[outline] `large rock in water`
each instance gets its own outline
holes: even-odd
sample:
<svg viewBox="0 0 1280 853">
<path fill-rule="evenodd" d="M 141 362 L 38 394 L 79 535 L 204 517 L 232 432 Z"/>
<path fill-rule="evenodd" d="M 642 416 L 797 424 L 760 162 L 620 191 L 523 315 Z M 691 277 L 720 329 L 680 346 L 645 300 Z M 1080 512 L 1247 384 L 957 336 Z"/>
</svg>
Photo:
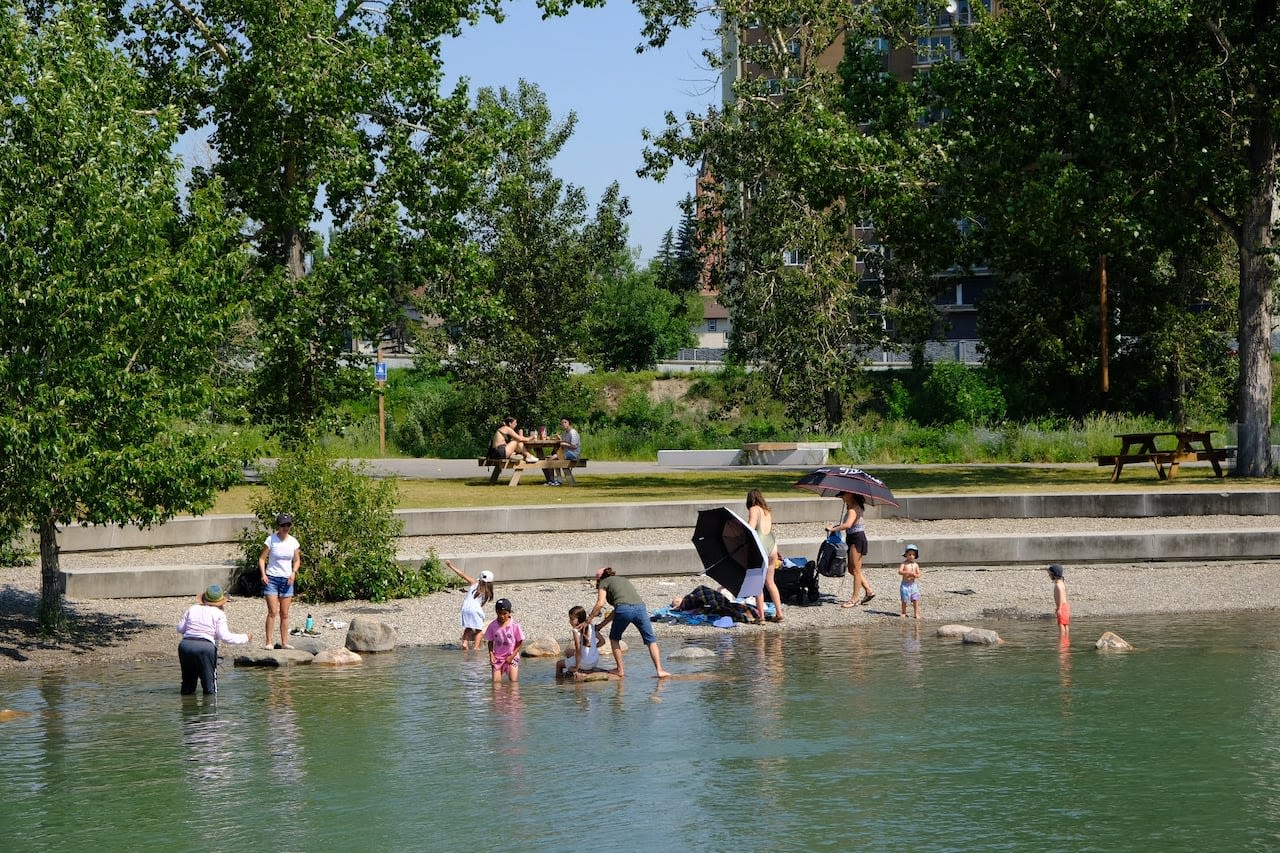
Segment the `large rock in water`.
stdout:
<svg viewBox="0 0 1280 853">
<path fill-rule="evenodd" d="M 559 643 L 554 637 L 544 636 L 533 640 L 522 647 L 521 654 L 525 657 L 545 657 L 558 658 L 561 654 L 561 647 Z"/>
<path fill-rule="evenodd" d="M 351 619 L 345 641 L 345 648 L 358 653 L 372 653 L 390 651 L 395 648 L 397 639 L 394 627 L 371 617 L 357 616 Z"/>
<path fill-rule="evenodd" d="M 325 648 L 315 655 L 312 665 L 323 666 L 350 666 L 363 664 L 362 658 L 356 653 L 345 648 Z"/>
<path fill-rule="evenodd" d="M 1131 651 L 1134 647 L 1118 635 L 1110 631 L 1106 631 L 1095 643 L 1096 649 L 1106 651 Z"/>
<path fill-rule="evenodd" d="M 278 667 L 299 664 L 311 664 L 315 656 L 307 651 L 296 649 L 246 649 L 236 653 L 233 660 L 236 667 Z"/>
<path fill-rule="evenodd" d="M 962 636 L 962 641 L 967 644 L 978 644 L 990 646 L 997 646 L 1004 643 L 996 631 L 988 629 L 973 629 Z"/>
<path fill-rule="evenodd" d="M 668 659 L 679 660 L 687 660 L 707 658 L 713 658 L 717 656 L 714 651 L 698 646 L 689 645 L 680 648 L 667 655 Z"/>
<path fill-rule="evenodd" d="M 961 638 L 966 634 L 973 630 L 972 626 L 953 624 L 947 624 L 939 627 L 936 632 L 936 636 L 944 638 Z"/>
</svg>

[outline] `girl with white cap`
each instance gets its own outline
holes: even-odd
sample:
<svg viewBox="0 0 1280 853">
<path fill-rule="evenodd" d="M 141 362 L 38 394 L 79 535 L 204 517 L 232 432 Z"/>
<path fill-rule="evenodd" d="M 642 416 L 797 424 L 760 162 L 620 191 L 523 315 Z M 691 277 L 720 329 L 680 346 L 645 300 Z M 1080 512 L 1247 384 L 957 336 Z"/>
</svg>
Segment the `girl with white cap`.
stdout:
<svg viewBox="0 0 1280 853">
<path fill-rule="evenodd" d="M 462 627 L 461 647 L 464 651 L 473 647 L 477 649 L 481 648 L 481 637 L 486 627 L 486 618 L 483 607 L 494 597 L 493 585 L 494 577 L 493 573 L 487 570 L 483 571 L 474 580 L 447 559 L 444 564 L 468 584 L 468 589 L 463 601 L 460 615 Z"/>
</svg>

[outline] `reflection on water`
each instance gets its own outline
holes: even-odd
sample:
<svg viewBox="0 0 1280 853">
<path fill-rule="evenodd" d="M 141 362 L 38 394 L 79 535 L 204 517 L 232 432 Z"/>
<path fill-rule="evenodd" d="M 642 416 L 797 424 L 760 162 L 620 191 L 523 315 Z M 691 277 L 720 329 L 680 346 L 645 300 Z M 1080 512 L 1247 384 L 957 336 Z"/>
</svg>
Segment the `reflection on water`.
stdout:
<svg viewBox="0 0 1280 853">
<path fill-rule="evenodd" d="M 556 684 L 551 661 L 528 661 L 519 684 L 491 684 L 483 655 L 405 649 L 353 669 L 226 670 L 217 697 L 180 697 L 168 664 L 0 676 L 0 705 L 31 713 L 0 725 L 5 787 L 0 809 L 6 849 L 450 850 L 501 842 L 528 850 L 561 850 L 587 843 L 604 849 L 659 850 L 691 845 L 710 850 L 862 849 L 1246 850 L 1280 847 L 1280 616 L 1259 613 L 1228 617 L 1076 621 L 1074 645 L 1062 646 L 1048 621 L 998 625 L 1008 643 L 996 650 L 939 640 L 913 619 L 827 632 L 709 632 L 699 643 L 719 653 L 705 662 L 672 661 L 681 678 Z M 1099 654 L 1086 639 L 1114 629 L 1138 648 L 1131 654 Z"/>
</svg>

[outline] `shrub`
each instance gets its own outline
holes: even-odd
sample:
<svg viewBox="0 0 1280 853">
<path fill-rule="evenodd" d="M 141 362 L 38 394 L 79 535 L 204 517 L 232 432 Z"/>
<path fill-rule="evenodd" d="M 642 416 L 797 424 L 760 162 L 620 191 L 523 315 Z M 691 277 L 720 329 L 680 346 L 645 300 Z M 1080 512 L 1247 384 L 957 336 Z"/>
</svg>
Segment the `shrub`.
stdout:
<svg viewBox="0 0 1280 853">
<path fill-rule="evenodd" d="M 32 565 L 34 561 L 34 553 L 21 535 L 23 531 L 21 523 L 14 519 L 0 517 L 0 566 L 7 567 L 19 567 Z"/>
<path fill-rule="evenodd" d="M 987 380 L 985 372 L 954 361 L 935 362 L 923 386 L 922 401 L 923 406 L 916 419 L 921 423 L 942 424 L 960 423 L 973 426 L 990 424 L 1002 420 L 1006 413 L 1006 405 L 1002 392 Z"/>
<path fill-rule="evenodd" d="M 251 503 L 258 527 L 245 530 L 242 536 L 243 559 L 235 583 L 243 591 L 253 591 L 259 583 L 258 557 L 278 513 L 287 512 L 294 517 L 294 534 L 301 544 L 298 596 L 305 601 L 384 600 L 422 595 L 445 586 L 433 554 L 419 570 L 401 566 L 396 560 L 396 543 L 403 524 L 393 515 L 398 496 L 395 481 L 376 480 L 364 474 L 364 469 L 326 458 L 318 449 L 303 449 L 284 457 L 264 475 L 266 493 Z"/>
</svg>

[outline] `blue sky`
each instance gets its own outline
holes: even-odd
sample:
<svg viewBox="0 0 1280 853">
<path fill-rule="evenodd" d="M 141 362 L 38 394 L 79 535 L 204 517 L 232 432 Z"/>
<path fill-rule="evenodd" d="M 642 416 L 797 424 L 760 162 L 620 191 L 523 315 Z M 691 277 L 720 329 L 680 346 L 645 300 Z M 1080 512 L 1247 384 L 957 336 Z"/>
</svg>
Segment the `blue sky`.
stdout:
<svg viewBox="0 0 1280 853">
<path fill-rule="evenodd" d="M 657 251 L 663 232 L 679 226 L 679 201 L 693 190 L 693 173 L 678 163 L 662 184 L 635 176 L 642 163 L 642 129 L 661 131 L 668 109 L 682 117 L 688 110 L 700 113 L 719 98 L 719 83 L 700 56 L 712 37 L 706 26 L 675 34 L 666 47 L 636 55 L 634 48 L 641 43 L 642 17 L 628 1 L 612 0 L 604 8 L 572 10 L 567 17 L 542 21 L 534 2 L 519 0 L 501 24 L 485 21 L 444 46 L 444 60 L 450 88 L 457 77 L 468 77 L 472 91 L 484 86 L 513 88 L 521 77 L 540 86 L 554 115 L 560 118 L 573 111 L 578 120 L 574 135 L 554 164 L 559 178 L 584 188 L 593 206 L 609 183 L 616 180 L 631 202 L 630 241 L 646 260 Z"/>
</svg>

